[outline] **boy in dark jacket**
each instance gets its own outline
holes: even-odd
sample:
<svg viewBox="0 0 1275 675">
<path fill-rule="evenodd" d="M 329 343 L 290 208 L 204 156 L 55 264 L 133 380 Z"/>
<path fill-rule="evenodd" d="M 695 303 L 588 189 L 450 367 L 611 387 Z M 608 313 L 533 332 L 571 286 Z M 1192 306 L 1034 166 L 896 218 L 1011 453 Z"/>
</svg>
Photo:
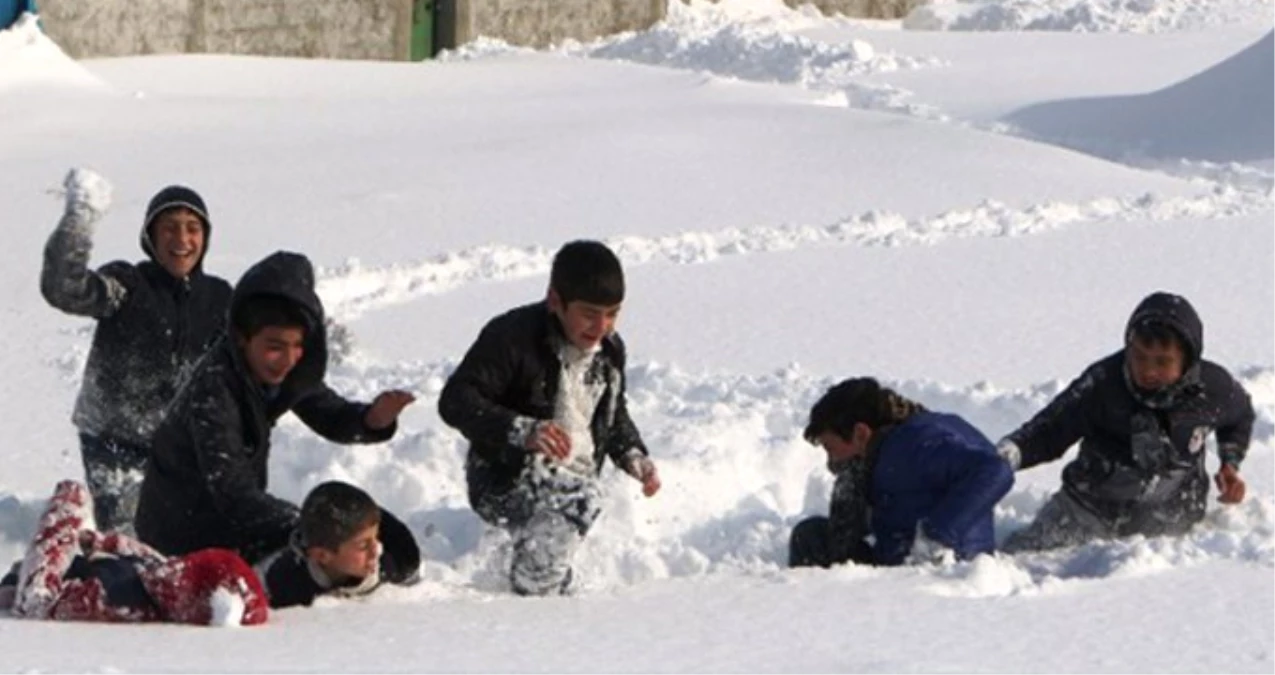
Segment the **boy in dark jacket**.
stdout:
<svg viewBox="0 0 1275 675">
<path fill-rule="evenodd" d="M 862 564 L 888 565 L 970 558 L 994 550 L 992 507 L 1010 490 L 1014 477 L 986 437 L 958 416 L 929 411 L 869 378 L 846 379 L 826 392 L 812 409 L 804 437 L 827 452 L 829 470 L 836 475 L 829 517 L 810 517 L 797 525 L 790 539 L 790 566 L 826 566 L 852 561 Z"/>
<path fill-rule="evenodd" d="M 441 418 L 471 441 L 465 470 L 471 507 L 487 522 L 511 531 L 514 541 L 510 580 L 516 594 L 541 595 L 565 592 L 571 583 L 571 556 L 599 513 L 597 477 L 607 458 L 642 483 L 644 495 L 653 496 L 660 487 L 657 471 L 627 410 L 625 396 L 625 346 L 613 329 L 624 298 L 624 279 L 620 262 L 606 246 L 596 241 L 574 241 L 563 246 L 555 256 L 546 300 L 509 311 L 488 323 L 444 387 L 438 406 Z"/>
<path fill-rule="evenodd" d="M 998 451 L 1014 469 L 1025 469 L 1060 458 L 1073 443 L 1080 442 L 1079 456 L 1062 470 L 1062 489 L 1047 502 L 1030 526 L 1010 536 L 1003 547 L 1007 551 L 1057 548 L 1100 538 L 1184 533 L 1204 517 L 1209 486 L 1205 468 L 1205 440 L 1215 432 L 1221 466 L 1215 478 L 1223 504 L 1239 503 L 1246 489 L 1238 471 L 1248 447 L 1254 414 L 1248 394 L 1223 368 L 1202 358 L 1204 328 L 1194 308 L 1183 297 L 1158 291 L 1139 303 L 1126 327 L 1124 349 L 1092 365 L 1041 412 L 998 444 Z"/>
<path fill-rule="evenodd" d="M 255 567 L 268 592 L 271 607 L 310 606 L 318 596 L 355 597 L 369 594 L 385 582 L 408 586 L 417 581 L 420 560 L 419 549 L 409 529 L 389 512 L 379 507 L 370 495 L 355 486 L 337 481 L 328 481 L 312 489 L 302 502 L 299 524 L 286 548 L 268 557 Z"/>
<path fill-rule="evenodd" d="M 210 549 L 179 557 L 167 558 L 146 545 L 118 532 L 102 533 L 93 527 L 91 494 L 83 484 L 70 480 L 59 483 L 38 525 L 37 532 L 23 560 L 0 581 L 0 610 L 8 609 L 18 618 L 77 621 L 118 622 L 167 622 L 210 625 L 251 625 L 265 622 L 268 614 L 266 595 L 256 574 L 240 557 L 228 550 Z"/>
<path fill-rule="evenodd" d="M 94 498 L 97 526 L 105 530 L 131 526 L 136 507 L 137 491 L 155 429 L 179 382 L 223 330 L 232 289 L 225 280 L 204 273 L 202 267 L 212 229 L 203 200 L 193 190 L 178 185 L 164 188 L 150 200 L 141 229 L 140 244 L 148 259 L 137 263 L 113 261 L 95 271 L 88 268 L 94 226 L 109 207 L 111 185 L 91 171 L 76 169 L 65 178 L 66 211 L 46 245 L 40 287 L 48 304 L 70 314 L 94 318 L 97 323 L 72 421 L 79 430 L 86 480 Z"/>
<path fill-rule="evenodd" d="M 250 268 L 236 286 L 230 309 L 231 329 L 201 362 L 174 401 L 154 437 L 152 453 L 141 491 L 136 527 L 140 539 L 169 555 L 211 547 L 230 548 L 252 563 L 285 546 L 297 519 L 297 506 L 266 492 L 271 432 L 278 418 L 290 411 L 323 437 L 338 443 L 375 443 L 389 440 L 395 432 L 398 414 L 415 399 L 405 391 L 382 392 L 371 405 L 346 400 L 324 384 L 327 360 L 323 307 L 314 291 L 314 272 L 308 259 L 298 254 L 278 251 Z"/>
</svg>

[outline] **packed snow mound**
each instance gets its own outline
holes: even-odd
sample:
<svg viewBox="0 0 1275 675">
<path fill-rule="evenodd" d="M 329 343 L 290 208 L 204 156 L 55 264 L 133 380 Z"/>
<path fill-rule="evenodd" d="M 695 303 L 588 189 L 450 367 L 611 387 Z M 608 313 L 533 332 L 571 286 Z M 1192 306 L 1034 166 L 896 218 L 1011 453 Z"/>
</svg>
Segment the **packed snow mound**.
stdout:
<svg viewBox="0 0 1275 675">
<path fill-rule="evenodd" d="M 755 82 L 795 84 L 814 90 L 837 90 L 851 85 L 850 79 L 862 75 L 942 65 L 937 59 L 878 53 L 868 42 L 857 39 L 835 44 L 817 41 L 799 34 L 800 30 L 824 24 L 828 20 L 808 5 L 799 10 L 789 9 L 779 0 L 747 0 L 718 3 L 696 0 L 670 3 L 665 19 L 646 30 L 619 34 L 584 43 L 568 41 L 552 50 L 566 56 L 622 61 L 707 73 L 717 76 Z M 485 36 L 443 57 L 450 60 L 473 60 L 529 51 Z"/>
<path fill-rule="evenodd" d="M 840 88 L 853 76 L 938 65 L 938 60 L 879 53 L 868 43 L 858 39 L 839 44 L 820 42 L 801 35 L 796 32 L 824 20 L 808 6 L 803 10 L 789 10 L 777 0 L 770 2 L 712 3 L 696 0 L 689 4 L 670 2 L 667 18 L 647 30 L 605 38 L 589 44 L 564 46 L 563 51 L 570 54 L 706 72 L 721 76 L 751 81 L 796 84 L 819 90 Z"/>
<path fill-rule="evenodd" d="M 10 89 L 33 85 L 69 85 L 77 87 L 106 88 L 104 84 L 91 75 L 65 53 L 40 30 L 37 16 L 28 13 L 23 15 L 12 27 L 0 31 L 0 92 Z"/>
<path fill-rule="evenodd" d="M 1041 31 L 1149 33 L 1201 29 L 1225 25 L 1269 26 L 1272 18 L 1271 0 L 937 0 L 913 10 L 903 21 L 903 28 L 918 30 L 983 31 Z"/>
<path fill-rule="evenodd" d="M 1220 162 L 1269 161 L 1275 153 L 1275 135 L 1272 124 L 1275 114 L 1275 33 L 1268 33 L 1264 38 L 1230 58 L 1178 84 L 1144 95 L 1061 100 L 1033 105 L 1010 114 L 1004 120 L 1029 136 L 1111 159 L 1184 159 Z"/>
</svg>

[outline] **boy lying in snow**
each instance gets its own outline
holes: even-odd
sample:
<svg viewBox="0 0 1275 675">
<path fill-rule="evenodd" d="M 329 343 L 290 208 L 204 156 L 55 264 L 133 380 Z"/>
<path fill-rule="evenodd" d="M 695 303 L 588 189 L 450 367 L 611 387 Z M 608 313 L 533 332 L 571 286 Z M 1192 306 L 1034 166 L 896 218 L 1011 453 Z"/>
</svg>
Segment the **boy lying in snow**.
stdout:
<svg viewBox="0 0 1275 675">
<path fill-rule="evenodd" d="M 169 559 L 140 542 L 119 533 L 100 533 L 94 527 L 92 497 L 84 484 L 69 480 L 58 483 L 25 557 L 0 583 L 0 609 L 9 609 L 15 617 L 37 619 L 113 622 L 168 622 L 208 625 L 252 625 L 266 622 L 268 612 L 266 594 L 253 570 L 234 552 L 222 549 L 208 549 Z"/>
<path fill-rule="evenodd" d="M 278 608 L 300 605 L 309 606 L 320 594 L 347 597 L 369 594 L 383 582 L 405 585 L 416 583 L 420 559 L 419 549 L 407 527 L 390 513 L 380 508 L 366 492 L 352 485 L 330 480 L 312 489 L 302 504 L 299 525 L 293 532 L 289 545 L 265 559 L 255 567 L 265 585 L 271 607 Z"/>
</svg>

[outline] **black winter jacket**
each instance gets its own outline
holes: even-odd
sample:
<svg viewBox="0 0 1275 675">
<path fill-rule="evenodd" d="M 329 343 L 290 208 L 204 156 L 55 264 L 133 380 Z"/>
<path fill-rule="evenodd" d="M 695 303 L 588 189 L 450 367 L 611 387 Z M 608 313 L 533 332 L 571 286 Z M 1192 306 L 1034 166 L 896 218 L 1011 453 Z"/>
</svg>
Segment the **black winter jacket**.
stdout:
<svg viewBox="0 0 1275 675">
<path fill-rule="evenodd" d="M 512 310 L 489 321 L 447 382 L 439 398 L 438 411 L 444 421 L 461 432 L 470 442 L 467 477 L 471 505 L 484 493 L 502 493 L 511 489 L 532 456 L 523 444 L 537 421 L 553 419 L 561 372 L 557 348 L 564 342 L 561 326 L 543 301 Z M 599 357 L 605 369 L 606 390 L 592 418 L 591 431 L 595 449 L 594 466 L 600 471 L 606 456 L 623 469 L 630 452 L 648 453 L 627 410 L 625 392 L 625 347 L 618 334 L 613 334 L 604 339 Z"/>
<path fill-rule="evenodd" d="M 280 251 L 248 269 L 235 289 L 230 315 L 235 317 L 247 298 L 261 293 L 287 297 L 305 309 L 312 321 L 301 360 L 284 381 L 275 397 L 269 399 L 249 373 L 233 336 L 228 333 L 197 366 L 155 434 L 136 519 L 136 530 L 141 539 L 165 554 L 174 555 L 209 547 L 233 548 L 251 563 L 284 546 L 297 518 L 297 506 L 267 493 L 270 434 L 277 420 L 290 410 L 318 434 L 338 443 L 375 443 L 390 439 L 397 425 L 373 431 L 363 423 L 367 405 L 348 401 L 324 385 L 327 357 L 322 305 L 314 291 L 313 270 L 305 256 Z"/>
<path fill-rule="evenodd" d="M 186 279 L 176 279 L 154 260 L 154 254 L 145 227 L 140 235 L 142 247 L 150 259 L 134 264 L 123 261 L 110 262 L 95 271 L 87 268 L 92 246 L 91 229 L 95 215 L 86 209 L 72 207 L 66 213 L 46 244 L 40 286 L 42 295 L 51 306 L 71 314 L 98 319 L 72 421 L 82 433 L 146 447 L 181 380 L 224 330 L 232 289 L 225 280 L 202 272 L 202 260 Z M 205 222 L 205 254 L 211 234 Z"/>
<path fill-rule="evenodd" d="M 1063 469 L 1063 487 L 1074 499 L 1115 525 L 1122 534 L 1180 531 L 1204 516 L 1209 486 L 1203 449 L 1208 435 L 1215 432 L 1222 459 L 1238 466 L 1248 448 L 1254 413 L 1248 394 L 1222 367 L 1200 358 L 1203 347 L 1203 327 L 1194 309 L 1181 297 L 1159 292 L 1145 299 L 1135 311 L 1129 325 L 1149 319 L 1167 324 L 1183 337 L 1187 345 L 1187 368 L 1178 383 L 1160 392 L 1139 392 L 1128 374 L 1124 350 L 1107 357 L 1091 366 L 1043 410 L 1008 437 L 1020 447 L 1023 469 L 1060 458 L 1073 443 L 1080 442 L 1079 456 Z"/>
</svg>

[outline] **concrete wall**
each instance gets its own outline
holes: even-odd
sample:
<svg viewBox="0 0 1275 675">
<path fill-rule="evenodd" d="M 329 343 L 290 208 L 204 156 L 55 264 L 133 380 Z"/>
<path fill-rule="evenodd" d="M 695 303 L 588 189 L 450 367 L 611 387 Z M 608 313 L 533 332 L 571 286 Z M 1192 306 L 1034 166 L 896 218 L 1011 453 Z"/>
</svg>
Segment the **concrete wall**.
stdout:
<svg viewBox="0 0 1275 675">
<path fill-rule="evenodd" d="M 910 10 L 927 2 L 927 0 L 784 0 L 785 4 L 795 7 L 804 4 L 813 4 L 825 15 L 842 14 L 852 17 L 882 19 L 894 19 L 904 17 Z"/>
<path fill-rule="evenodd" d="M 155 53 L 201 52 L 360 59 L 399 59 L 407 57 L 411 24 L 411 0 L 43 0 L 38 4 L 45 31 L 73 57 L 115 56 Z"/>
<path fill-rule="evenodd" d="M 543 47 L 568 39 L 587 40 L 615 33 L 648 28 L 665 16 L 668 0 L 440 0 L 443 31 L 439 34 L 442 46 L 449 48 L 463 44 L 480 36 L 496 37 L 517 45 Z"/>
</svg>

